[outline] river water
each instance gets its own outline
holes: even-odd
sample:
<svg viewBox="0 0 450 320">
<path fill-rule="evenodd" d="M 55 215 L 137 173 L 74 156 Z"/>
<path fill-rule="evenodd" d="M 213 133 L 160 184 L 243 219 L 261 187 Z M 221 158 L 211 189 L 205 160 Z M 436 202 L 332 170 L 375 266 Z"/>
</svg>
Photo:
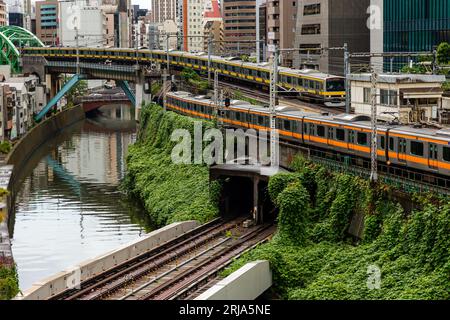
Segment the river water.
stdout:
<svg viewBox="0 0 450 320">
<path fill-rule="evenodd" d="M 80 262 L 104 253 L 130 241 L 152 230 L 152 225 L 140 206 L 122 195 L 118 190 L 118 185 L 125 172 L 125 159 L 129 145 L 135 140 L 135 122 L 132 118 L 133 111 L 126 105 L 102 106 L 100 114 L 72 126 L 38 149 L 21 174 L 20 184 L 15 201 L 15 211 L 11 223 L 12 250 L 18 270 L 20 289 L 28 289 L 33 283 Z"/>
</svg>

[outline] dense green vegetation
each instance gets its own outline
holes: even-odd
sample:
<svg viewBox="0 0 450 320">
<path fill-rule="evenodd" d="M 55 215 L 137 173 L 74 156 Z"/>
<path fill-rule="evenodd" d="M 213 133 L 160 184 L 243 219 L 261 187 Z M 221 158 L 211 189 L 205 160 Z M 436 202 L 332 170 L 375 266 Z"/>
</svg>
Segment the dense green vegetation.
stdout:
<svg viewBox="0 0 450 320">
<path fill-rule="evenodd" d="M 433 61 L 433 56 L 431 55 L 418 56 L 418 63 L 415 63 L 411 66 L 406 64 L 401 70 L 402 73 L 425 74 L 431 72 L 432 70 L 430 65 Z M 437 64 L 442 67 L 438 72 L 439 74 L 446 75 L 448 80 L 450 73 L 450 69 L 447 67 L 450 66 L 450 43 L 444 42 L 438 46 L 437 51 Z M 443 83 L 443 91 L 450 91 L 450 82 L 448 81 Z M 428 61 L 429 65 L 423 63 Z"/>
<path fill-rule="evenodd" d="M 4 140 L 6 141 L 0 142 L 0 153 L 7 154 L 9 153 L 12 147 L 11 142 Z"/>
<path fill-rule="evenodd" d="M 7 300 L 13 298 L 19 291 L 17 274 L 15 268 L 5 267 L 7 266 L 2 266 L 0 261 L 0 300 Z"/>
<path fill-rule="evenodd" d="M 243 94 L 240 90 L 236 90 L 235 92 L 234 90 L 233 97 L 234 99 L 239 100 L 246 101 L 253 105 L 262 105 L 262 102 L 259 101 L 255 99 L 251 98 L 248 97 L 243 95 Z"/>
<path fill-rule="evenodd" d="M 400 205 L 390 199 L 391 190 L 386 187 L 373 189 L 368 182 L 357 177 L 341 174 L 334 174 L 319 166 L 297 159 L 294 163 L 294 173 L 276 175 L 269 183 L 269 195 L 279 209 L 278 231 L 273 240 L 244 255 L 234 263 L 223 275 L 229 274 L 249 261 L 264 259 L 270 260 L 274 279 L 273 293 L 285 299 L 450 299 L 450 204 L 448 200 L 426 197 L 414 199 L 418 204 L 411 214 L 406 214 Z M 348 230 L 354 213 L 364 213 L 364 227 L 362 240 L 349 235 Z M 380 289 L 369 289 L 368 280 L 372 281 L 367 271 L 375 266 L 381 270 Z"/>
<path fill-rule="evenodd" d="M 75 98 L 85 96 L 88 91 L 88 85 L 86 80 L 81 80 L 69 90 L 67 94 L 66 93 L 67 105 L 70 107 L 74 105 L 74 102 Z M 63 78 L 64 84 L 70 80 L 70 77 L 66 76 Z"/>
<path fill-rule="evenodd" d="M 440 44 L 437 49 L 437 59 L 439 64 L 450 64 L 450 44 L 446 42 L 444 42 Z"/>
<path fill-rule="evenodd" d="M 208 81 L 202 79 L 200 75 L 195 71 L 192 69 L 188 68 L 184 68 L 181 74 L 181 77 L 190 85 L 194 88 L 200 91 L 204 91 L 208 89 L 209 86 Z"/>
<path fill-rule="evenodd" d="M 176 164 L 172 162 L 171 153 L 177 142 L 171 142 L 172 132 L 176 129 L 187 129 L 193 138 L 194 123 L 200 121 L 171 112 L 164 112 L 160 106 L 154 104 L 150 104 L 143 107 L 140 118 L 140 127 L 137 142 L 129 150 L 127 159 L 128 173 L 121 186 L 122 190 L 141 199 L 146 209 L 155 223 L 160 226 L 173 222 L 194 219 L 204 223 L 219 214 L 216 203 L 219 187 L 215 182 L 210 185 L 208 168 L 204 165 L 184 164 Z M 202 121 L 203 130 L 214 127 L 214 123 Z"/>
</svg>

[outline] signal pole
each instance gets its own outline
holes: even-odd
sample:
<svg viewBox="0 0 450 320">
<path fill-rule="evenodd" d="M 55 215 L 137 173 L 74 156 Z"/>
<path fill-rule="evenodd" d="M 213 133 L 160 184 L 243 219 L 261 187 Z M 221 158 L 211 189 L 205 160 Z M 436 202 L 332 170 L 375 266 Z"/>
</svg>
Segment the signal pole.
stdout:
<svg viewBox="0 0 450 320">
<path fill-rule="evenodd" d="M 75 37 L 76 41 L 76 73 L 79 74 L 80 74 L 80 70 L 79 53 L 79 35 L 78 28 L 79 27 L 75 26 L 75 33 L 76 33 Z"/>
<path fill-rule="evenodd" d="M 346 99 L 345 97 L 346 113 L 348 114 L 351 112 L 350 107 L 350 94 L 349 81 L 349 77 L 351 73 L 350 63 L 349 58 L 350 58 L 347 43 L 344 43 L 343 50 L 344 48 L 344 65 L 345 83 L 345 87 Z"/>
<path fill-rule="evenodd" d="M 219 105 L 219 75 L 218 70 L 215 70 L 214 75 L 214 113 L 213 115 L 215 120 L 218 122 L 219 110 L 220 106 Z"/>
<path fill-rule="evenodd" d="M 378 179 L 377 164 L 377 104 L 377 84 L 378 76 L 374 69 L 372 70 L 371 77 L 371 129 L 372 127 L 371 136 L 371 171 L 370 180 L 375 183 Z"/>
<path fill-rule="evenodd" d="M 272 66 L 272 70 L 270 74 L 270 102 L 269 106 L 270 116 L 270 153 L 271 167 L 278 166 L 277 150 L 276 139 L 277 132 L 276 131 L 276 107 L 278 103 L 277 91 L 278 91 L 277 85 L 278 81 L 278 69 L 279 57 L 280 53 L 278 47 L 276 47 L 273 57 Z"/>
<path fill-rule="evenodd" d="M 209 34 L 208 41 L 208 83 L 210 86 L 211 82 L 211 63 L 212 45 L 212 34 Z"/>
</svg>

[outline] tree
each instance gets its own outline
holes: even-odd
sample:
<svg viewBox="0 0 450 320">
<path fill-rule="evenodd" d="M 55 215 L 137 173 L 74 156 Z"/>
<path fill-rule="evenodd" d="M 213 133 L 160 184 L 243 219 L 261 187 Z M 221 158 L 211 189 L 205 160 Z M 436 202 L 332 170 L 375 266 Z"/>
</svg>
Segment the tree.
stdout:
<svg viewBox="0 0 450 320">
<path fill-rule="evenodd" d="M 83 80 L 81 80 L 68 91 L 66 95 L 67 103 L 69 104 L 73 104 L 75 99 L 75 98 L 84 96 L 87 92 L 88 88 L 87 81 Z M 64 83 L 67 83 L 70 79 L 69 77 L 65 77 L 64 79 Z"/>
<path fill-rule="evenodd" d="M 450 44 L 446 42 L 442 42 L 438 47 L 437 52 L 437 59 L 439 64 L 449 64 L 450 62 Z"/>
</svg>

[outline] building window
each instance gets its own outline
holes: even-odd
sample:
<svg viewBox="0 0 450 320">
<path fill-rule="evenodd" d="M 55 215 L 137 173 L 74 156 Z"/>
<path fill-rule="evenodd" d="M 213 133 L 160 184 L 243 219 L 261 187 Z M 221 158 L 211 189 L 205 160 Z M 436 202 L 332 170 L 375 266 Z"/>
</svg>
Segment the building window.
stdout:
<svg viewBox="0 0 450 320">
<path fill-rule="evenodd" d="M 364 90 L 364 98 L 363 102 L 366 104 L 370 104 L 371 102 L 371 88 L 363 88 Z"/>
<path fill-rule="evenodd" d="M 319 24 L 306 24 L 302 26 L 302 32 L 301 30 L 302 35 L 320 34 L 321 32 L 321 25 Z"/>
<path fill-rule="evenodd" d="M 320 2 L 319 4 L 315 4 L 307 5 L 304 6 L 304 13 L 303 11 L 304 16 L 320 14 Z"/>
<path fill-rule="evenodd" d="M 305 54 L 303 55 L 310 54 L 317 55 L 321 54 L 321 44 L 300 44 L 299 49 L 300 47 L 300 54 Z"/>
<path fill-rule="evenodd" d="M 392 105 L 396 106 L 397 104 L 397 92 L 394 90 L 387 90 L 381 89 L 380 92 L 380 103 L 383 105 Z"/>
<path fill-rule="evenodd" d="M 414 141 L 411 141 L 411 154 L 413 155 L 420 156 L 422 157 L 424 153 L 424 147 L 423 143 Z"/>
</svg>

